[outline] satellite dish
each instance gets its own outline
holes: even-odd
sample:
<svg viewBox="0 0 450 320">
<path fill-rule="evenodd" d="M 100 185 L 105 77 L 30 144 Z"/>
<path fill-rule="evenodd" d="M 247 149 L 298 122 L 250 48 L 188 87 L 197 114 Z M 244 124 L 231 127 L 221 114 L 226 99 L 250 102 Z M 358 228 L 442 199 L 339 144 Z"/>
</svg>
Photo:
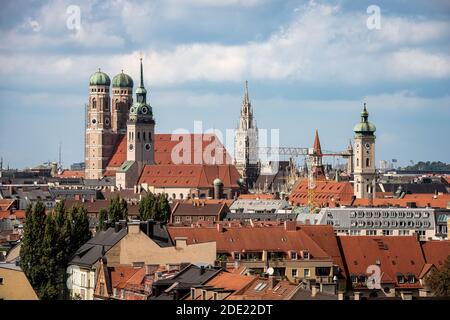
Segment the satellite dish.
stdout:
<svg viewBox="0 0 450 320">
<path fill-rule="evenodd" d="M 274 269 L 271 267 L 270 266 L 267 270 L 267 274 L 272 275 L 274 274 Z"/>
</svg>

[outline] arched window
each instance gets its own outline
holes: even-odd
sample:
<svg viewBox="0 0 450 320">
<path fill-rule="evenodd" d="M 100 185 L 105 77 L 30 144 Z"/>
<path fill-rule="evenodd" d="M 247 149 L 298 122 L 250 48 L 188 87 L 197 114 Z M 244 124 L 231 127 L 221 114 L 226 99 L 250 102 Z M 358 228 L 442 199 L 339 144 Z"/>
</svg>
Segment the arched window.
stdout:
<svg viewBox="0 0 450 320">
<path fill-rule="evenodd" d="M 356 187 L 356 191 L 359 192 L 359 184 L 357 184 Z"/>
<path fill-rule="evenodd" d="M 370 159 L 368 158 L 366 158 L 366 167 L 369 167 L 370 165 Z"/>
<path fill-rule="evenodd" d="M 143 141 L 146 141 L 146 135 L 144 130 L 143 135 Z"/>
<path fill-rule="evenodd" d="M 95 109 L 96 109 L 96 100 L 94 97 L 92 100 L 92 108 Z"/>
<path fill-rule="evenodd" d="M 119 101 L 117 98 L 115 101 L 115 110 L 119 110 Z"/>
<path fill-rule="evenodd" d="M 172 195 L 172 199 L 176 199 L 176 194 L 174 192 Z"/>
<path fill-rule="evenodd" d="M 357 158 L 356 161 L 356 166 L 359 166 L 359 158 Z"/>
<path fill-rule="evenodd" d="M 140 139 L 140 132 L 137 132 L 137 140 L 139 143 Z"/>
<path fill-rule="evenodd" d="M 179 196 L 180 196 L 180 199 L 183 199 L 183 194 L 181 192 Z"/>
<path fill-rule="evenodd" d="M 149 141 L 151 142 L 152 141 L 151 132 L 148 133 Z"/>
</svg>

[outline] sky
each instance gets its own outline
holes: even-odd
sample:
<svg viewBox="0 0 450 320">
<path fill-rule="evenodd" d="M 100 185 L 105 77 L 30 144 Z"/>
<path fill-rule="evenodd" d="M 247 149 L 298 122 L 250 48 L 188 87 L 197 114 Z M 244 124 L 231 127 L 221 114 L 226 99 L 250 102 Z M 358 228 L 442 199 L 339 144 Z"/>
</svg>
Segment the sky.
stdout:
<svg viewBox="0 0 450 320">
<path fill-rule="evenodd" d="M 181 128 L 194 131 L 194 121 L 203 121 L 203 129 L 214 128 L 223 131 L 235 128 L 238 121 L 245 80 L 249 81 L 250 97 L 259 129 L 279 129 L 280 146 L 311 147 L 314 137 L 314 130 L 318 129 L 323 150 L 344 151 L 353 135 L 353 126 L 359 121 L 363 101 L 367 103 L 369 118 L 377 127 L 376 160 L 398 159 L 401 166 L 423 160 L 450 162 L 450 2 L 445 0 L 349 1 L 240 0 L 90 1 L 9 1 L 2 2 L 0 18 L 0 154 L 5 166 L 23 168 L 58 159 L 58 147 L 62 145 L 62 160 L 65 167 L 84 159 L 84 106 L 88 101 L 89 76 L 99 68 L 112 77 L 123 70 L 138 83 L 139 57 L 143 56 L 145 84 L 156 121 L 156 133 L 169 133 Z M 379 25 L 375 28 L 369 22 L 378 21 L 368 7 L 375 4 L 380 10 Z M 79 8 L 79 25 L 76 13 Z"/>
</svg>

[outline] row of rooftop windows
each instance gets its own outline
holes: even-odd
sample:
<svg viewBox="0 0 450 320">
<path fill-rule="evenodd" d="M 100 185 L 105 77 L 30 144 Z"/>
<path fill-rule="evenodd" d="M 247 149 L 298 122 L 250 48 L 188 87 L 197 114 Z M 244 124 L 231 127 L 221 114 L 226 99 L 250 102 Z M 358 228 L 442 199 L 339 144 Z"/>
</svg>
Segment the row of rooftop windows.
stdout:
<svg viewBox="0 0 450 320">
<path fill-rule="evenodd" d="M 361 221 L 351 220 L 350 224 L 352 228 L 353 227 L 401 227 L 399 228 L 412 227 L 420 228 L 422 227 L 427 228 L 431 226 L 431 223 L 428 221 L 395 221 L 397 220 L 389 221 L 386 220 L 382 221 Z M 338 226 L 340 225 L 339 221 L 327 221 L 327 224 L 330 224 L 334 226 Z"/>
<path fill-rule="evenodd" d="M 426 211 L 421 212 L 419 211 L 414 211 L 416 212 L 410 211 L 361 211 L 355 212 L 357 211 L 354 211 L 350 212 L 350 218 L 365 218 L 363 217 L 370 218 L 372 217 L 377 218 L 381 218 L 379 217 L 386 218 L 405 218 L 403 217 L 410 218 L 429 218 L 430 214 L 430 212 Z M 332 213 L 327 214 L 330 216 L 331 214 Z"/>
</svg>

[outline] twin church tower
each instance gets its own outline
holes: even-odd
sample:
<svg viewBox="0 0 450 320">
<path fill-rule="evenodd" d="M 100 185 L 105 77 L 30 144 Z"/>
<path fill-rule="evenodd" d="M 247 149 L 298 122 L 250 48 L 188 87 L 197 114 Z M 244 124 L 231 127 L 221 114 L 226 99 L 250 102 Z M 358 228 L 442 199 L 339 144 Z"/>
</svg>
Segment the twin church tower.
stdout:
<svg viewBox="0 0 450 320">
<path fill-rule="evenodd" d="M 109 76 L 100 70 L 91 76 L 89 87 L 89 102 L 86 108 L 86 130 L 85 153 L 85 179 L 101 179 L 108 162 L 112 156 L 121 137 L 125 134 L 127 135 L 127 160 L 136 162 L 140 170 L 145 164 L 154 164 L 154 133 L 155 123 L 151 106 L 147 102 L 147 92 L 144 86 L 142 58 L 140 64 L 140 84 L 136 91 L 136 100 L 133 104 L 133 81 L 130 76 L 122 72 L 113 78 L 112 85 Z M 112 88 L 112 97 L 110 97 L 110 88 Z"/>
<path fill-rule="evenodd" d="M 90 77 L 89 90 L 89 102 L 86 107 L 85 173 L 85 179 L 102 179 L 109 161 L 115 152 L 120 141 L 125 134 L 127 143 L 126 160 L 117 171 L 116 179 L 117 185 L 124 187 L 130 186 L 138 177 L 144 166 L 154 164 L 155 153 L 154 149 L 155 131 L 155 122 L 151 106 L 147 102 L 147 91 L 144 86 L 142 58 L 140 64 L 140 83 L 136 90 L 136 98 L 133 103 L 133 79 L 122 71 L 112 79 L 112 87 L 109 76 L 100 70 Z M 374 195 L 375 173 L 375 135 L 376 127 L 368 121 L 368 112 L 365 103 L 360 122 L 354 128 L 355 142 L 351 157 L 353 172 L 348 173 L 354 177 L 354 195 L 358 198 L 368 198 Z M 246 82 L 244 95 L 241 107 L 240 117 L 235 137 L 235 166 L 248 185 L 255 182 L 259 174 L 258 139 L 258 129 L 254 118 L 248 90 L 248 83 Z"/>
</svg>

